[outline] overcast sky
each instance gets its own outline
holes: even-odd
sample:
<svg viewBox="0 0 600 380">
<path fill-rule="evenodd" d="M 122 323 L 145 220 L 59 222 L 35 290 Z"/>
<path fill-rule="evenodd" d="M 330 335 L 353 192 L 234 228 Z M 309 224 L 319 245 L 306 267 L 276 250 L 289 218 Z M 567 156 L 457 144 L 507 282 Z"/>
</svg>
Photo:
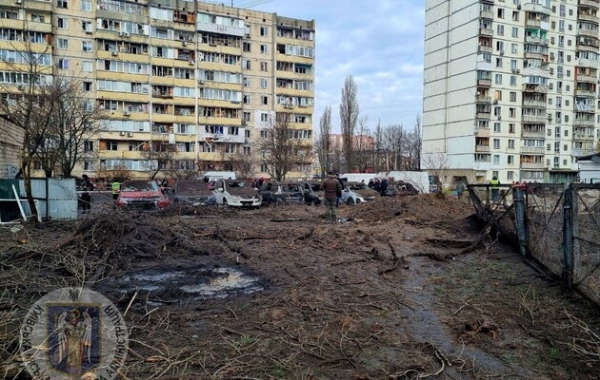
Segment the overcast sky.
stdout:
<svg viewBox="0 0 600 380">
<path fill-rule="evenodd" d="M 282 16 L 316 21 L 316 54 L 315 115 L 314 126 L 318 129 L 318 123 L 325 106 L 332 105 L 332 123 L 335 131 L 339 131 L 339 106 L 343 84 L 346 77 L 352 74 L 358 87 L 358 98 L 362 115 L 368 115 L 370 128 L 374 129 L 380 118 L 383 126 L 402 123 L 407 128 L 414 127 L 416 115 L 422 112 L 422 86 L 424 11 L 424 0 L 274 0 L 251 8 L 257 10 L 276 13 Z M 248 4 L 253 0 L 238 0 L 233 2 L 237 6 Z"/>
</svg>

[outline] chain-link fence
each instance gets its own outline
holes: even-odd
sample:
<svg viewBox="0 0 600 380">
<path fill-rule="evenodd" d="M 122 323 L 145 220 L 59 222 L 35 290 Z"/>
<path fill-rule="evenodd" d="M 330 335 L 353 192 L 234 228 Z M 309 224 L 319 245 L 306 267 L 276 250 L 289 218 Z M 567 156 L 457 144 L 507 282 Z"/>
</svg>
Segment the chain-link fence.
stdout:
<svg viewBox="0 0 600 380">
<path fill-rule="evenodd" d="M 600 185 L 572 184 L 539 184 L 535 183 L 524 186 L 506 188 L 502 187 L 497 198 L 493 196 L 491 185 L 469 185 L 469 193 L 479 218 L 503 234 L 515 236 L 522 253 L 529 257 L 534 258 L 551 272 L 562 278 L 567 288 L 576 289 L 600 305 Z"/>
</svg>

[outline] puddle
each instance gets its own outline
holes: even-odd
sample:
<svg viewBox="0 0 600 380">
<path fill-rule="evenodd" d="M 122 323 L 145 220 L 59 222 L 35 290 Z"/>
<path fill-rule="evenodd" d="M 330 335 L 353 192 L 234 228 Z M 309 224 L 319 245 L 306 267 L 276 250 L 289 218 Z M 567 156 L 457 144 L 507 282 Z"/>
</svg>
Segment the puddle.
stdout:
<svg viewBox="0 0 600 380">
<path fill-rule="evenodd" d="M 120 280 L 119 293 L 129 293 L 137 289 L 148 293 L 148 299 L 172 302 L 183 300 L 200 300 L 212 298 L 217 298 L 221 299 L 236 295 L 253 293 L 264 290 L 258 277 L 251 276 L 237 269 L 225 267 L 209 269 L 203 268 L 190 268 L 186 270 L 160 269 L 152 269 L 124 276 Z"/>
</svg>

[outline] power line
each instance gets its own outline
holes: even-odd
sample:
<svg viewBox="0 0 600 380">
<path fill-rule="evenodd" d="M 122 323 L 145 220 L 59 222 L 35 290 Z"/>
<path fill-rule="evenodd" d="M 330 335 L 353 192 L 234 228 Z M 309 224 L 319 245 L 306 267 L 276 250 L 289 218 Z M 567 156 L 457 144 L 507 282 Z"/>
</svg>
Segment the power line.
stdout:
<svg viewBox="0 0 600 380">
<path fill-rule="evenodd" d="M 261 5 L 271 2 L 275 0 L 254 0 L 244 4 L 238 5 L 236 5 L 236 7 L 245 8 L 249 8 Z M 233 4 L 233 0 L 232 0 L 232 4 Z"/>
</svg>

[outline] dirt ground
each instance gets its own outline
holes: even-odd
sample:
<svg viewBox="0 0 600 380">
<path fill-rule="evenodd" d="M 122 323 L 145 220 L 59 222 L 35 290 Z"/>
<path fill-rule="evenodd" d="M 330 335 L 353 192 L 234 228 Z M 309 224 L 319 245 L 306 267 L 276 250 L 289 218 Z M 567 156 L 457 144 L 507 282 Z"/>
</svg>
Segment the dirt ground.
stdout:
<svg viewBox="0 0 600 380">
<path fill-rule="evenodd" d="M 25 379 L 18 356 L 18 330 L 24 314 L 39 297 L 59 287 L 84 285 L 107 296 L 125 315 L 130 331 L 129 355 L 122 379 L 356 379 L 596 379 L 600 377 L 600 346 L 598 308 L 577 296 L 563 292 L 558 282 L 528 265 L 493 233 L 478 226 L 468 201 L 422 195 L 411 197 L 381 198 L 355 206 L 343 206 L 338 212 L 341 224 L 325 224 L 323 207 L 286 206 L 247 211 L 217 208 L 177 208 L 162 214 L 101 213 L 84 215 L 77 223 L 49 223 L 19 231 L 0 228 L 0 286 L 0 371 L 6 379 Z"/>
</svg>

